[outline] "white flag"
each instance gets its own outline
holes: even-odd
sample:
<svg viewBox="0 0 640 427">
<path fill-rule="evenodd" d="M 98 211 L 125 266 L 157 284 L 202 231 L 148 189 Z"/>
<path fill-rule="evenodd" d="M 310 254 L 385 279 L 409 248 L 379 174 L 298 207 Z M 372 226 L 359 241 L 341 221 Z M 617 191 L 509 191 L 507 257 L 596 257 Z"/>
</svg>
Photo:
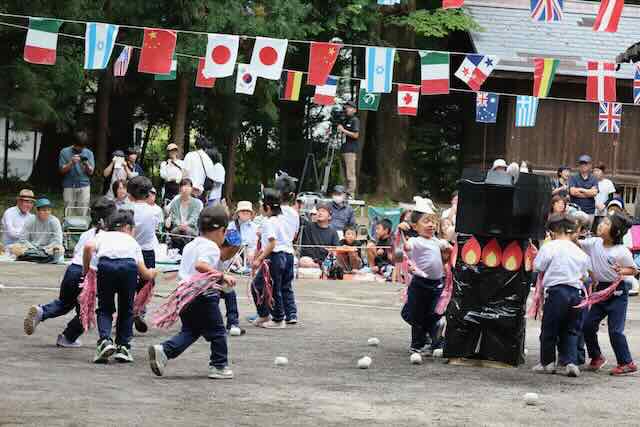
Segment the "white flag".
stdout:
<svg viewBox="0 0 640 427">
<path fill-rule="evenodd" d="M 249 65 L 239 63 L 238 67 L 236 85 L 236 93 L 252 95 L 254 94 L 257 78 L 256 74 Z"/>
<path fill-rule="evenodd" d="M 367 91 L 371 93 L 388 93 L 392 91 L 393 70 L 394 66 L 395 48 L 371 47 L 367 47 L 366 52 L 366 73 Z"/>
<path fill-rule="evenodd" d="M 101 69 L 105 69 L 109 62 L 116 40 L 119 28 L 117 25 L 98 23 L 86 23 L 85 46 L 85 57 L 84 68 L 90 70 Z"/>
<path fill-rule="evenodd" d="M 209 34 L 203 74 L 206 78 L 218 78 L 231 76 L 234 71 L 239 45 L 239 36 L 215 34 Z"/>
<path fill-rule="evenodd" d="M 256 37 L 254 48 L 250 65 L 258 77 L 263 77 L 272 80 L 279 80 L 281 76 L 288 43 L 288 40 L 283 39 L 279 39 Z"/>
</svg>

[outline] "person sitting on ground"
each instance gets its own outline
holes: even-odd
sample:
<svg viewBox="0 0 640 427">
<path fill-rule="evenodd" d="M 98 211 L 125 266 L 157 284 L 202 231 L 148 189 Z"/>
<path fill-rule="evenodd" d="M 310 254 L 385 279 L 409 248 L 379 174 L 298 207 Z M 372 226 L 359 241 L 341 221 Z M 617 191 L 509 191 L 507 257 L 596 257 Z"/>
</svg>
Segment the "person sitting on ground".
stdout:
<svg viewBox="0 0 640 427">
<path fill-rule="evenodd" d="M 24 189 L 19 192 L 17 199 L 16 206 L 7 209 L 2 216 L 3 242 L 6 248 L 11 245 L 19 241 L 23 229 L 26 221 L 34 216 L 31 212 L 35 201 L 33 191 L 26 189 Z"/>
<path fill-rule="evenodd" d="M 305 268 L 320 268 L 327 257 L 329 253 L 326 247 L 335 247 L 339 246 L 339 238 L 335 229 L 330 226 L 331 216 L 332 209 L 330 205 L 324 204 L 317 205 L 317 209 L 316 221 L 306 225 L 302 231 L 302 249 L 301 247 L 299 266 Z"/>
<path fill-rule="evenodd" d="M 344 187 L 340 185 L 336 185 L 332 194 L 331 215 L 331 225 L 336 231 L 341 232 L 345 229 L 346 226 L 354 226 L 356 225 L 354 209 L 346 202 L 346 196 Z"/>
<path fill-rule="evenodd" d="M 118 180 L 113 182 L 111 190 L 114 196 L 113 199 L 115 203 L 117 210 L 132 210 L 133 208 L 132 204 L 129 198 L 126 188 L 126 181 L 122 180 Z"/>
<path fill-rule="evenodd" d="M 369 242 L 367 246 L 367 255 L 369 267 L 373 273 L 382 273 L 384 269 L 392 264 L 391 254 L 391 250 L 390 248 L 392 244 L 391 236 L 392 230 L 392 225 L 391 221 L 385 218 L 375 225 L 376 242 Z"/>
<path fill-rule="evenodd" d="M 44 250 L 46 253 L 55 257 L 59 257 L 63 255 L 64 251 L 62 244 L 63 239 L 62 228 L 59 220 L 51 214 L 52 204 L 47 198 L 42 198 L 37 200 L 35 204 L 36 210 L 36 215 L 28 219 L 25 223 L 18 245 L 24 245 L 26 250 L 31 247 Z"/>
<path fill-rule="evenodd" d="M 566 200 L 565 198 L 558 195 L 556 195 L 552 197 L 551 202 L 550 216 L 554 214 L 562 214 L 566 213 L 567 209 L 567 205 Z"/>
<path fill-rule="evenodd" d="M 203 208 L 202 202 L 192 196 L 192 181 L 188 178 L 184 178 L 180 184 L 180 193 L 168 206 L 168 215 L 165 223 L 166 229 L 176 236 L 171 236 L 171 247 L 182 250 L 186 244 L 193 240 L 190 236 L 194 237 L 198 236 L 198 219 Z"/>
<path fill-rule="evenodd" d="M 356 248 L 348 252 L 337 252 L 337 264 L 346 272 L 351 272 L 354 270 L 359 270 L 363 265 L 360 249 L 362 242 L 357 239 L 357 232 L 355 227 L 351 226 L 347 226 L 344 230 L 344 237 L 340 242 L 340 246 L 350 248 Z"/>
</svg>

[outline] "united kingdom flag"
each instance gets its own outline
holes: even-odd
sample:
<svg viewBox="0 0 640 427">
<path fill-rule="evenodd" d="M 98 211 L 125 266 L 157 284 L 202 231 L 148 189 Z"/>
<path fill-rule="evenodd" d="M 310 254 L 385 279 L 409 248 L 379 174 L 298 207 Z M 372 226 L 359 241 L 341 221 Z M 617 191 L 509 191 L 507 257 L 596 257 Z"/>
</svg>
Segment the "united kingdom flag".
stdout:
<svg viewBox="0 0 640 427">
<path fill-rule="evenodd" d="M 544 22 L 556 22 L 562 20 L 563 16 L 563 0 L 531 0 L 531 18 L 533 21 Z"/>
<path fill-rule="evenodd" d="M 634 103 L 636 104 L 640 104 L 640 62 L 634 64 L 635 71 L 635 75 L 633 85 L 633 89 Z"/>
<path fill-rule="evenodd" d="M 621 103 L 601 102 L 599 109 L 599 127 L 598 129 L 600 133 L 612 133 L 619 134 L 621 126 L 622 107 Z"/>
</svg>

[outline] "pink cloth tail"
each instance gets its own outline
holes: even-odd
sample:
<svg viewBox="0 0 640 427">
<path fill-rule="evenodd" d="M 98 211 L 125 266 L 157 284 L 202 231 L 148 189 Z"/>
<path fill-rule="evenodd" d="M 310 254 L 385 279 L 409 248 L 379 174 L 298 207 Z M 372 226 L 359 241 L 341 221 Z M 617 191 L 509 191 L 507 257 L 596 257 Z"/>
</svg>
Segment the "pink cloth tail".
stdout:
<svg viewBox="0 0 640 427">
<path fill-rule="evenodd" d="M 448 262 L 445 266 L 445 285 L 437 304 L 435 310 L 435 314 L 441 315 L 445 312 L 451 300 L 453 292 L 453 277 L 451 265 Z"/>
<path fill-rule="evenodd" d="M 147 305 L 151 300 L 153 296 L 153 290 L 156 283 L 152 280 L 146 282 L 142 288 L 135 296 L 134 300 L 133 315 L 136 316 L 140 316 L 144 311 Z"/>
<path fill-rule="evenodd" d="M 90 269 L 86 275 L 82 284 L 82 290 L 78 297 L 78 301 L 80 308 L 80 319 L 85 332 L 87 331 L 96 325 L 96 316 L 95 312 L 96 308 L 97 284 L 97 277 L 96 272 L 92 269 Z"/>
<path fill-rule="evenodd" d="M 259 292 L 255 285 L 255 279 L 252 283 L 252 287 L 253 291 L 257 297 L 256 300 L 256 306 L 264 304 L 270 309 L 273 307 L 273 286 L 272 279 L 270 274 L 269 263 L 265 259 L 260 267 L 264 282 L 263 291 Z"/>
<path fill-rule="evenodd" d="M 528 317 L 536 320 L 541 312 L 544 300 L 544 294 L 543 281 L 544 275 L 541 271 L 538 275 L 535 289 L 531 304 L 527 313 Z"/>
<path fill-rule="evenodd" d="M 579 308 L 590 307 L 595 304 L 608 300 L 613 294 L 622 280 L 620 276 L 616 281 L 612 282 L 611 285 L 604 289 L 590 294 L 579 304 L 574 308 Z"/>
</svg>

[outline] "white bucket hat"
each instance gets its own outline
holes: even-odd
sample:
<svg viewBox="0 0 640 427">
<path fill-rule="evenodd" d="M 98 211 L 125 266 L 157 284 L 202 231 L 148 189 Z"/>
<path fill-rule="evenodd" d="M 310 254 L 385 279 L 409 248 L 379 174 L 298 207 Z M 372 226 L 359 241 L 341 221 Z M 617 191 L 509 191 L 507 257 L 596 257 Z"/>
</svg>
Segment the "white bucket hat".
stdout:
<svg viewBox="0 0 640 427">
<path fill-rule="evenodd" d="M 239 201 L 236 209 L 236 213 L 243 211 L 248 211 L 253 212 L 253 210 L 252 203 L 249 201 Z"/>
</svg>

